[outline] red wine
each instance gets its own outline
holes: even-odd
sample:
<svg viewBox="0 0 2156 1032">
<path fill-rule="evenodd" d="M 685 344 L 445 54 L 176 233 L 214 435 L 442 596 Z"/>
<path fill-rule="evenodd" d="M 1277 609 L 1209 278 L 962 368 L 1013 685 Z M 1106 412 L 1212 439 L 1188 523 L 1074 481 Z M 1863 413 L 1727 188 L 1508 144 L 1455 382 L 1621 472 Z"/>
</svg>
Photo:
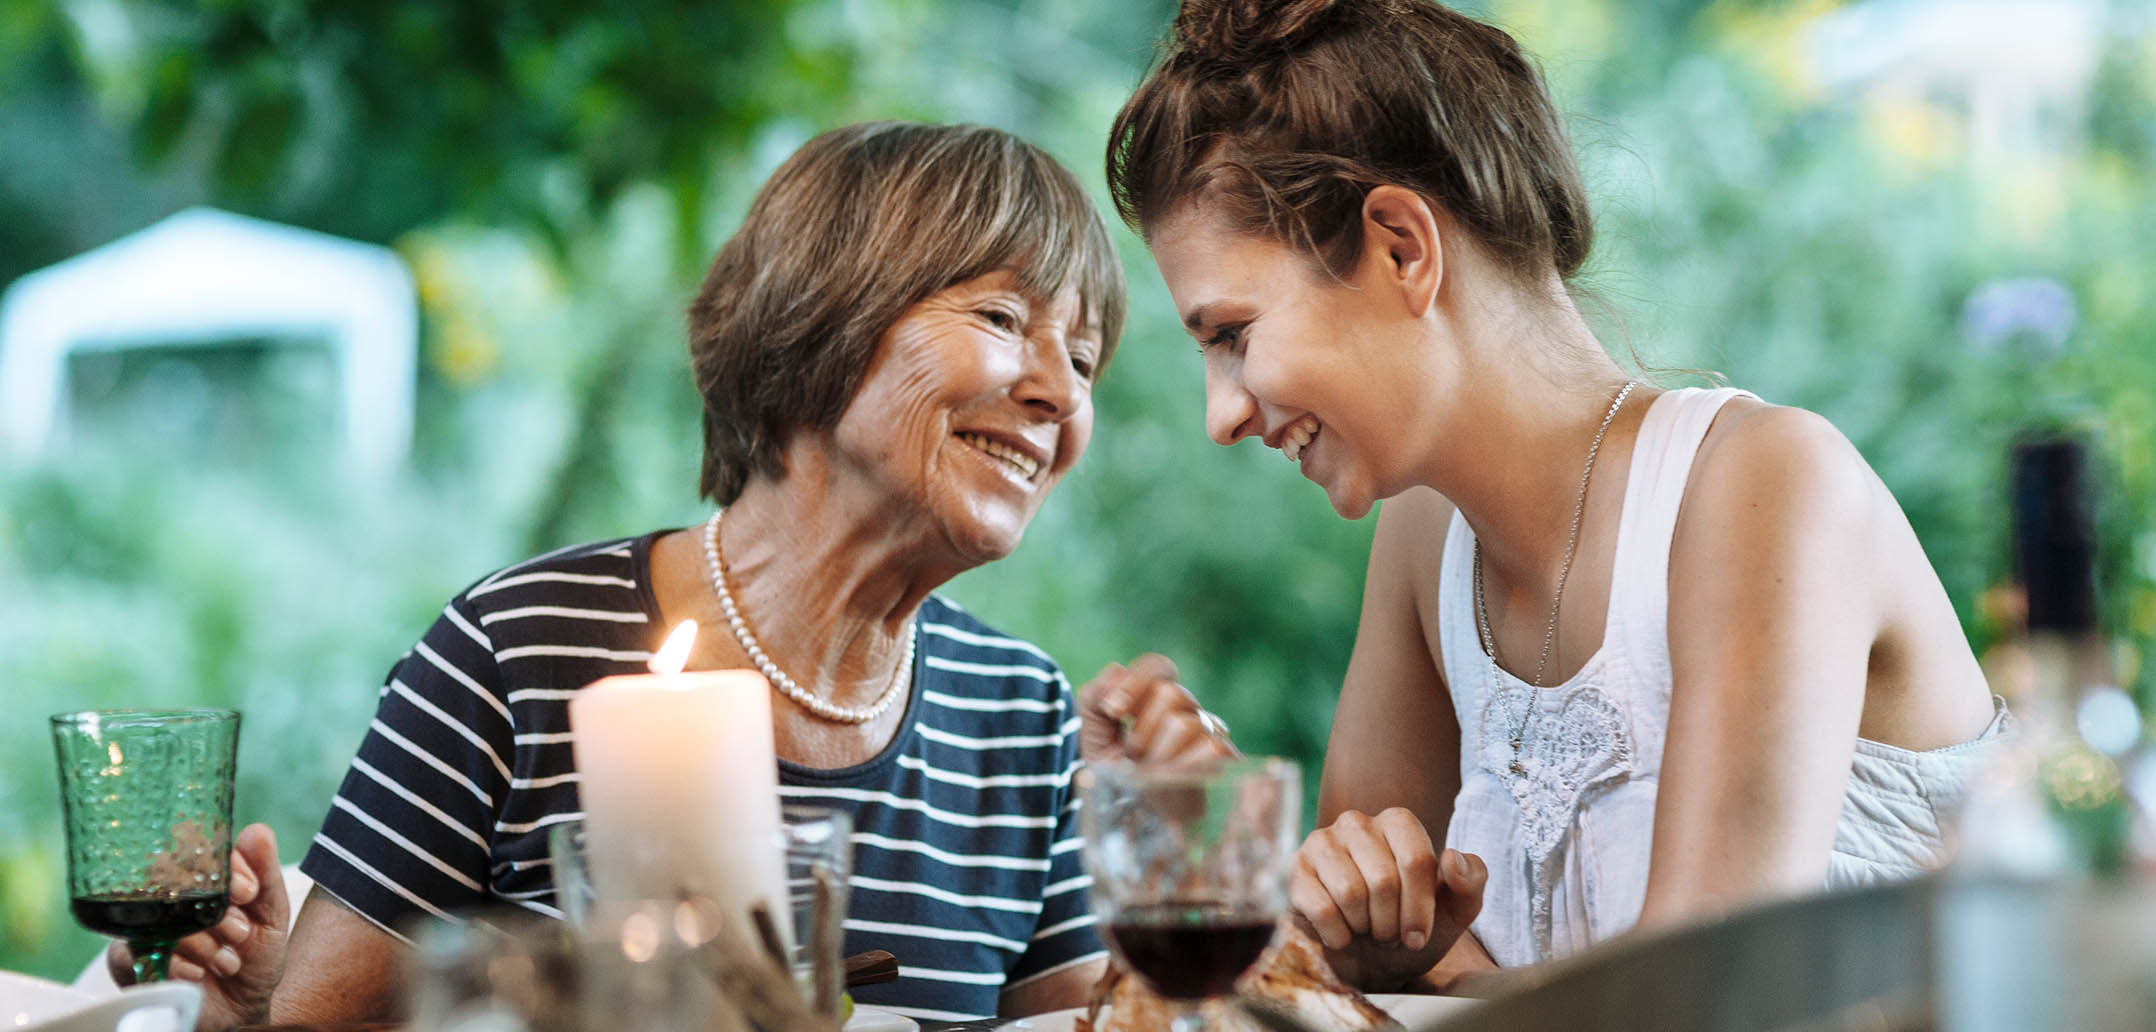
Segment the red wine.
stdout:
<svg viewBox="0 0 2156 1032">
<path fill-rule="evenodd" d="M 1257 960 L 1272 940 L 1277 922 L 1270 916 L 1211 903 L 1170 903 L 1125 908 L 1106 927 L 1107 938 L 1123 961 L 1162 996 L 1173 1000 L 1197 1000 L 1230 993 L 1236 980 Z"/>
<path fill-rule="evenodd" d="M 228 897 L 221 893 L 139 894 L 117 893 L 72 898 L 71 903 L 72 916 L 85 928 L 106 935 L 144 943 L 169 943 L 217 924 L 227 909 Z"/>
</svg>

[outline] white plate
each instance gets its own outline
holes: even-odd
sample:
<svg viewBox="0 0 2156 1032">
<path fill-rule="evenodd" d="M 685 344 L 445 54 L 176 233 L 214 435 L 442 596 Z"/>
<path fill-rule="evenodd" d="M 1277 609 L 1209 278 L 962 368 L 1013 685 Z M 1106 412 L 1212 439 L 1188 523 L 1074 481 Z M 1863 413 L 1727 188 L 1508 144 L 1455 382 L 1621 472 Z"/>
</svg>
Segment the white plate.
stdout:
<svg viewBox="0 0 2156 1032">
<path fill-rule="evenodd" d="M 843 1027 L 842 1032 L 918 1032 L 919 1025 L 910 1018 L 874 1006 L 856 1005 L 850 1018 Z"/>
<path fill-rule="evenodd" d="M 1368 998 L 1392 1017 L 1411 1030 L 1420 1028 L 1464 1013 L 1479 1003 L 1479 999 L 1462 997 L 1404 994 L 1373 994 Z"/>
<path fill-rule="evenodd" d="M 0 1028 L 13 1029 L 85 1008 L 97 1002 L 97 998 L 60 983 L 19 973 L 0 971 Z"/>
<path fill-rule="evenodd" d="M 1402 994 L 1372 994 L 1368 997 L 1372 1003 L 1411 1030 L 1463 1013 L 1480 1001 L 1468 998 Z M 1023 1018 L 1003 1026 L 999 1032 L 1074 1032 L 1076 1019 L 1084 1014 L 1084 1008 L 1071 1008 Z"/>
<path fill-rule="evenodd" d="M 9 972 L 0 972 L 0 1028 L 22 1032 L 110 1032 L 122 1026 L 130 1032 L 173 1032 L 193 1026 L 201 1003 L 201 987 L 188 982 L 166 982 L 132 987 L 102 996 L 81 991 L 56 982 Z"/>
</svg>

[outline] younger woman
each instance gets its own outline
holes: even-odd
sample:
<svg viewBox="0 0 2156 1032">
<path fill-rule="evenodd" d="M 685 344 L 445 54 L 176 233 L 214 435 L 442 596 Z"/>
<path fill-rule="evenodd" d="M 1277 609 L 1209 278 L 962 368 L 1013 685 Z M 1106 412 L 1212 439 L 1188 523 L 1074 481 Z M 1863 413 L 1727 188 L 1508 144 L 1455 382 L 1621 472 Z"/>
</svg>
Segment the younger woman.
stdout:
<svg viewBox="0 0 2156 1032">
<path fill-rule="evenodd" d="M 1561 956 L 1633 926 L 1695 917 L 1754 900 L 1912 875 L 1944 860 L 1939 818 L 2003 720 L 1921 545 L 1893 498 L 1851 444 L 1821 417 L 1733 390 L 1666 390 L 1621 372 L 1581 318 L 1566 289 L 1588 254 L 1593 227 L 1575 162 L 1541 79 L 1509 35 L 1425 0 L 1185 0 L 1162 59 L 1116 119 L 1109 147 L 1110 184 L 1122 216 L 1145 235 L 1183 321 L 1205 355 L 1208 432 L 1222 445 L 1255 435 L 1296 463 L 1349 519 L 1386 498 L 1370 559 L 1364 607 L 1322 777 L 1320 826 L 1303 850 L 1294 901 L 1347 976 L 1373 989 Z"/>
</svg>

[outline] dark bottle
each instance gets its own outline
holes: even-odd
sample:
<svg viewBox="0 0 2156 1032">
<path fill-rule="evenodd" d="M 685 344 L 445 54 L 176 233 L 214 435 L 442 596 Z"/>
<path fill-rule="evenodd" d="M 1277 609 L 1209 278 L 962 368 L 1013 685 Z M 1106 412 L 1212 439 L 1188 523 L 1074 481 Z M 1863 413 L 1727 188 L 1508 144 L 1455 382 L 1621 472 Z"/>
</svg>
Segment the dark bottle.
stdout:
<svg viewBox="0 0 2156 1032">
<path fill-rule="evenodd" d="M 1962 824 L 1965 863 L 1990 872 L 2028 877 L 2115 876 L 2129 865 L 2134 813 L 2124 788 L 2121 763 L 2142 737 L 2141 718 L 2131 698 L 2116 685 L 2098 614 L 2096 539 L 2087 445 L 2080 437 L 2042 433 L 2017 440 L 2010 454 L 2008 477 L 2015 577 L 2026 603 L 2025 616 L 2010 642 L 2021 660 L 2005 666 L 2017 673 L 1995 688 L 2007 697 L 2015 718 L 2015 728 L 1995 767 L 1974 787 Z"/>
</svg>

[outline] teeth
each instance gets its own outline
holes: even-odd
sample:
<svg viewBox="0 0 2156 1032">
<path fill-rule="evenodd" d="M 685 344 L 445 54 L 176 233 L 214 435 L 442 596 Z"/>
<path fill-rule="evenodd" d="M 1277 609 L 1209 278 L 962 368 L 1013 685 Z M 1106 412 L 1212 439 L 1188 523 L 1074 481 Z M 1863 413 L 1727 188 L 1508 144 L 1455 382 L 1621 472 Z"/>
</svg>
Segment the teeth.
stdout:
<svg viewBox="0 0 2156 1032">
<path fill-rule="evenodd" d="M 989 455 L 1010 465 L 1026 479 L 1031 480 L 1039 470 L 1040 463 L 1031 456 L 997 441 L 976 433 L 962 432 L 956 435 L 962 440 Z"/>
<path fill-rule="evenodd" d="M 1283 438 L 1279 448 L 1290 461 L 1298 461 L 1302 451 L 1320 432 L 1321 426 L 1315 417 L 1306 415 L 1290 426 Z"/>
</svg>

